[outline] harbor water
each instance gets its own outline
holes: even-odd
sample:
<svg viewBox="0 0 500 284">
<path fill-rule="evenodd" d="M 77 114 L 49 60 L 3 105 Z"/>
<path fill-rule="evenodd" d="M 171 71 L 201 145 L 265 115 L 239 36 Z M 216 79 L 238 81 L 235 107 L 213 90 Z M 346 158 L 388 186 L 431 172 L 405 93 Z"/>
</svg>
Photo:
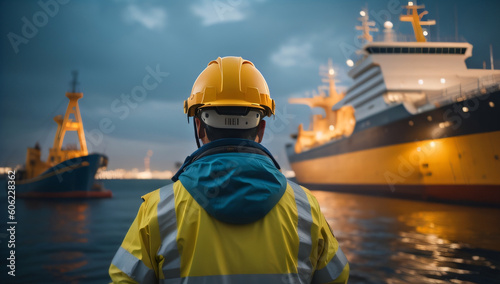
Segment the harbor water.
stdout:
<svg viewBox="0 0 500 284">
<path fill-rule="evenodd" d="M 351 265 L 350 283 L 500 283 L 500 209 L 454 205 L 397 199 L 315 191 L 324 213 L 343 249 Z M 113 198 L 96 200 L 16 200 L 15 263 L 15 277 L 7 275 L 6 259 L 9 255 L 7 225 L 7 199 L 4 191 L 1 196 L 1 216 L 0 248 L 2 263 L 0 283 L 109 283 L 107 272 L 109 265 L 141 203 L 140 196 L 169 182 L 161 180 L 104 180 L 105 187 L 113 191 Z"/>
</svg>

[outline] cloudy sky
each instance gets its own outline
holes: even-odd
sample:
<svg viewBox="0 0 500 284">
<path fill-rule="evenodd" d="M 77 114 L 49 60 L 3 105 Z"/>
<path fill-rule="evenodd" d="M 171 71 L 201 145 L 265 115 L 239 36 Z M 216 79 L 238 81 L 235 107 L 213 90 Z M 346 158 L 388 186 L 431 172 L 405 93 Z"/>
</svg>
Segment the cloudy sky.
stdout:
<svg viewBox="0 0 500 284">
<path fill-rule="evenodd" d="M 267 135 L 264 142 L 285 169 L 289 168 L 284 149 L 286 143 L 293 142 L 289 137 L 301 122 L 308 123 L 310 112 L 307 106 L 287 104 L 288 98 L 302 96 L 321 84 L 317 69 L 331 57 L 338 75 L 339 86 L 344 88 L 350 85 L 345 61 L 353 56 L 353 51 L 358 45 L 356 26 L 360 8 L 367 7 L 380 29 L 385 20 L 392 20 L 397 31 L 410 34 L 411 24 L 397 21 L 404 1 L 328 0 L 323 1 L 255 0 L 136 1 L 132 0 L 99 1 L 57 0 L 24 1 L 17 0 L 0 0 L 0 28 L 2 37 L 0 51 L 0 166 L 15 166 L 24 163 L 26 148 L 40 142 L 45 159 L 53 142 L 56 126 L 51 117 L 64 113 L 68 101 L 64 94 L 68 91 L 72 70 L 79 70 L 79 91 L 85 93 L 80 105 L 90 151 L 104 153 L 110 157 L 109 168 L 143 169 L 143 160 L 148 150 L 152 150 L 151 170 L 173 170 L 176 161 L 181 161 L 197 148 L 193 136 L 192 123 L 188 125 L 182 107 L 183 100 L 189 95 L 193 82 L 209 61 L 221 56 L 236 55 L 251 60 L 266 78 L 273 98 L 277 100 L 277 116 L 268 120 Z M 489 45 L 493 44 L 496 67 L 500 67 L 500 38 L 498 34 L 500 1 L 494 0 L 472 1 L 468 0 L 418 1 L 425 5 L 430 14 L 425 18 L 437 20 L 438 25 L 430 28 L 430 38 L 454 39 L 457 25 L 459 36 L 474 45 L 473 58 L 467 60 L 468 68 L 482 68 L 483 60 L 489 62 Z M 68 143 L 76 141 L 76 136 L 67 134 Z"/>
</svg>

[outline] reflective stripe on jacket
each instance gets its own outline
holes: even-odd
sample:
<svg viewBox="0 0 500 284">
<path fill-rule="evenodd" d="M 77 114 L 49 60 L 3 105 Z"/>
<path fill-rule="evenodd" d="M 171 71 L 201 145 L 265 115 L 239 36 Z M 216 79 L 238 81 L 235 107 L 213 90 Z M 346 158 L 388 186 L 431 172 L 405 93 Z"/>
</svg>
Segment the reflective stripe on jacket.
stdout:
<svg viewBox="0 0 500 284">
<path fill-rule="evenodd" d="M 320 209 L 317 200 L 307 189 L 285 179 L 279 171 L 273 158 L 244 150 L 234 153 L 215 151 L 213 155 L 193 158 L 183 167 L 177 181 L 143 196 L 144 201 L 121 246 L 112 261 L 109 272 L 113 282 L 132 283 L 324 283 L 346 283 L 349 273 L 349 265 Z M 213 150 L 225 143 L 215 141 L 210 143 Z M 264 148 L 256 143 L 245 142 L 247 147 Z M 198 150 L 207 152 L 206 145 Z"/>
</svg>

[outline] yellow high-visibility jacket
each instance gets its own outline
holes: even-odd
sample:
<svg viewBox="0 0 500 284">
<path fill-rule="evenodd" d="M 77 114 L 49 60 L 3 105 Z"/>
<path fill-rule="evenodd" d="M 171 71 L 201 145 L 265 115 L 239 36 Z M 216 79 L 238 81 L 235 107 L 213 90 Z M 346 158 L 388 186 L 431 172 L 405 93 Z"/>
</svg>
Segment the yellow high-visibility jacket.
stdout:
<svg viewBox="0 0 500 284">
<path fill-rule="evenodd" d="M 347 283 L 349 268 L 347 260 L 323 215 L 316 199 L 307 189 L 287 180 L 279 171 L 279 167 L 267 150 L 259 144 L 245 139 L 245 146 L 235 139 L 224 139 L 209 143 L 187 158 L 185 164 L 174 178 L 175 182 L 143 196 L 144 201 L 123 242 L 112 261 L 109 272 L 114 283 L 308 283 Z M 239 150 L 234 152 L 234 144 Z"/>
</svg>

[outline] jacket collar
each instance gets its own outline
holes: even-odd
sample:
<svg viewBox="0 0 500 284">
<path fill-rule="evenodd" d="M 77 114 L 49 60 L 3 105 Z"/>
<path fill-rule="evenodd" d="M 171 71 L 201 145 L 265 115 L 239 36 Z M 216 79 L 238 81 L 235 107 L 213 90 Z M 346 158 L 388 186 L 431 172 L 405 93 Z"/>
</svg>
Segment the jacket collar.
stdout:
<svg viewBox="0 0 500 284">
<path fill-rule="evenodd" d="M 275 165 L 277 169 L 281 169 L 279 165 L 270 152 L 263 146 L 261 144 L 251 140 L 246 139 L 230 138 L 223 139 L 219 139 L 212 142 L 206 144 L 201 147 L 186 158 L 183 164 L 175 175 L 170 179 L 174 182 L 176 182 L 181 174 L 184 172 L 185 168 L 195 161 L 203 157 L 215 154 L 236 152 L 237 153 L 251 153 L 264 155 L 269 157 Z"/>
</svg>

